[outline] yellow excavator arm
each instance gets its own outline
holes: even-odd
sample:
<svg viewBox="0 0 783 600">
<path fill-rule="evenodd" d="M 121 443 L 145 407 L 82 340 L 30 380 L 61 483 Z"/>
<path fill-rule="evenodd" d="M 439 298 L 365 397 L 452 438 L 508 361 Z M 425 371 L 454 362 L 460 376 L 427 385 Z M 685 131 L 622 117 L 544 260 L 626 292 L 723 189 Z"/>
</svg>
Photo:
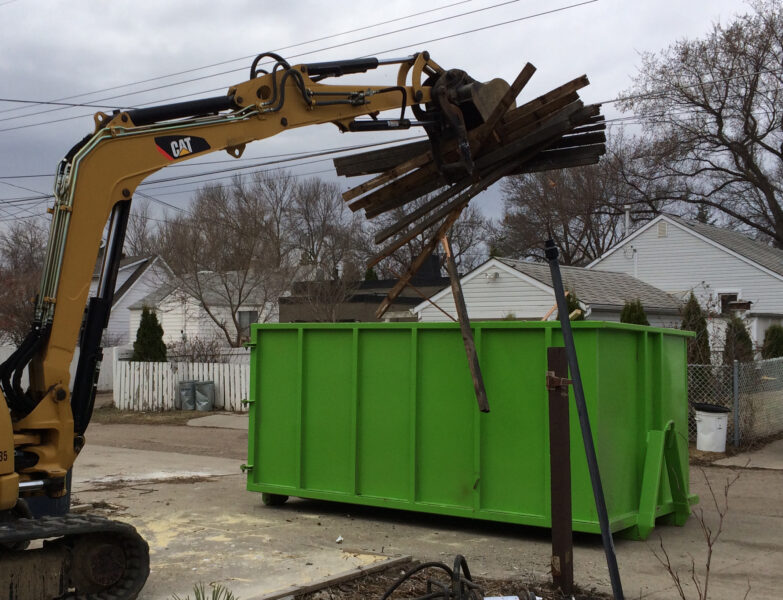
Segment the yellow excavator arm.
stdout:
<svg viewBox="0 0 783 600">
<path fill-rule="evenodd" d="M 16 511 L 17 516 L 30 517 L 25 501 L 36 497 L 54 499 L 67 495 L 67 476 L 84 442 L 83 436 L 92 412 L 96 381 L 102 355 L 100 339 L 108 319 L 132 196 L 140 182 L 163 167 L 222 149 L 237 159 L 249 142 L 270 137 L 289 129 L 332 122 L 343 132 L 405 129 L 422 124 L 430 135 L 455 138 L 462 149 L 462 168 L 471 169 L 464 121 L 476 118 L 475 93 L 481 87 L 461 71 L 445 71 L 424 52 L 403 59 L 383 60 L 372 58 L 290 66 L 282 57 L 269 53 L 259 55 L 252 65 L 249 79 L 230 88 L 225 96 L 163 106 L 95 115 L 95 131 L 76 145 L 61 162 L 57 173 L 50 235 L 34 321 L 27 339 L 0 368 L 0 397 L 10 410 L 0 410 L 0 514 Z M 386 65 L 399 67 L 395 86 L 357 86 L 320 83 L 325 79 L 368 71 Z M 107 220 L 110 224 L 97 295 L 87 301 L 93 271 Z M 66 579 L 85 589 L 99 585 L 74 572 Z M 0 531 L 0 546 L 21 541 L 17 531 Z M 68 374 L 78 339 L 80 355 L 73 383 Z M 400 114 L 380 120 L 378 114 L 396 109 Z M 30 387 L 22 389 L 21 380 L 26 369 Z M 412 107 L 416 119 L 406 118 L 406 107 Z"/>
</svg>

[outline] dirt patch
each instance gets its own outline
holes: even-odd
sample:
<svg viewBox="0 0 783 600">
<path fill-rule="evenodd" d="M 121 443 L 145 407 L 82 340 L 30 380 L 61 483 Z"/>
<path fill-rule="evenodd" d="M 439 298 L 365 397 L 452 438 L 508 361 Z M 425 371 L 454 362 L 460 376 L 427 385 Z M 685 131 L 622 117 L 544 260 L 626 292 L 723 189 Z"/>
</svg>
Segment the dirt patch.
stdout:
<svg viewBox="0 0 783 600">
<path fill-rule="evenodd" d="M 717 452 L 710 452 L 698 450 L 694 444 L 691 444 L 689 448 L 689 461 L 692 466 L 710 466 L 713 462 L 725 458 L 730 455 L 725 452 L 721 453 Z"/>
<path fill-rule="evenodd" d="M 92 421 L 104 424 L 133 424 L 156 425 L 184 425 L 189 421 L 193 419 L 212 415 L 231 414 L 224 411 L 183 411 L 179 410 L 167 411 L 156 411 L 144 412 L 120 410 L 112 406 L 106 406 L 95 409 L 92 416 Z"/>
<path fill-rule="evenodd" d="M 762 437 L 749 441 L 741 442 L 739 446 L 730 448 L 727 449 L 727 456 L 732 456 L 743 452 L 754 451 L 762 448 L 772 442 L 783 439 L 783 431 L 769 436 Z"/>
<path fill-rule="evenodd" d="M 80 489 L 82 493 L 113 491 L 127 488 L 139 490 L 152 485 L 164 483 L 169 484 L 190 484 L 202 482 L 210 482 L 216 480 L 216 476 L 206 475 L 208 476 L 173 476 L 156 479 L 112 479 L 108 481 L 97 481 L 89 482 L 91 487 Z M 156 490 L 150 490 L 144 489 L 142 493 L 151 493 Z"/>
<path fill-rule="evenodd" d="M 366 575 L 301 595 L 295 595 L 296 600 L 380 600 L 395 582 L 418 564 L 413 563 L 404 569 L 399 567 Z M 551 585 L 526 582 L 510 579 L 493 579 L 474 577 L 473 581 L 482 588 L 484 597 L 499 596 L 516 596 L 521 600 L 533 600 L 537 597 L 546 600 L 562 600 L 566 598 L 559 590 L 553 590 Z M 393 600 L 421 597 L 427 595 L 427 580 L 431 579 L 448 585 L 450 581 L 445 571 L 438 568 L 428 568 L 415 574 L 398 587 L 388 599 Z M 611 600 L 610 596 L 594 590 L 582 590 L 577 588 L 573 596 L 575 600 Z"/>
</svg>

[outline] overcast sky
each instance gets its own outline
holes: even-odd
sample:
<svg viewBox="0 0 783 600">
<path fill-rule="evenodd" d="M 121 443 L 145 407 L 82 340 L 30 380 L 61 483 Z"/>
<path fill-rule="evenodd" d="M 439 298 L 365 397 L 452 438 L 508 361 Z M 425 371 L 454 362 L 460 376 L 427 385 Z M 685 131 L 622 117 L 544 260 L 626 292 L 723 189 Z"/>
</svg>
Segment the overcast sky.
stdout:
<svg viewBox="0 0 783 600">
<path fill-rule="evenodd" d="M 739 0 L 590 0 L 494 0 L 415 2 L 408 0 L 365 0 L 361 2 L 171 0 L 167 1 L 0 0 L 0 155 L 0 226 L 11 219 L 43 213 L 52 200 L 21 200 L 50 193 L 56 164 L 71 146 L 92 130 L 94 108 L 17 104 L 5 100 L 66 101 L 124 108 L 220 95 L 231 85 L 245 80 L 254 54 L 275 49 L 295 63 L 374 55 L 393 58 L 426 49 L 441 66 L 462 68 L 479 81 L 501 76 L 510 82 L 528 60 L 539 69 L 518 100 L 524 102 L 585 72 L 592 84 L 580 93 L 587 102 L 609 101 L 628 89 L 640 63 L 640 52 L 659 51 L 680 38 L 703 36 L 715 21 L 725 22 L 748 8 Z M 288 132 L 249 146 L 242 159 L 305 152 L 418 135 L 413 131 L 383 135 L 341 134 L 331 124 Z M 139 190 L 170 204 L 184 208 L 199 179 L 170 184 L 148 185 Z M 150 178 L 196 173 L 233 164 L 199 164 L 229 158 L 224 152 L 193 160 L 193 166 L 170 168 Z M 330 160 L 287 167 L 302 175 L 334 176 Z M 497 189 L 473 200 L 489 215 L 497 215 L 501 206 Z M 393 81 L 394 70 L 371 71 L 360 79 L 370 85 Z M 619 115 L 612 104 L 603 109 L 609 119 Z M 344 188 L 356 183 L 341 179 Z"/>
</svg>

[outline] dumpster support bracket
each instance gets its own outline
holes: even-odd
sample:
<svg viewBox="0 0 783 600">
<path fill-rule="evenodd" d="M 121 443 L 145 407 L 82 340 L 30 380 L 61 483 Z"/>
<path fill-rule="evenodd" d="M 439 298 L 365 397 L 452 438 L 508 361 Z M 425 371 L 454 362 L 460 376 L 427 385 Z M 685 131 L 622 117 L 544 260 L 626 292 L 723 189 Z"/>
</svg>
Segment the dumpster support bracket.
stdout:
<svg viewBox="0 0 783 600">
<path fill-rule="evenodd" d="M 690 505 L 687 495 L 676 433 L 673 422 L 669 421 L 663 430 L 652 430 L 647 433 L 647 451 L 645 460 L 637 526 L 629 533 L 631 538 L 645 540 L 652 531 L 655 525 L 658 498 L 661 490 L 663 468 L 665 463 L 670 484 L 672 500 L 674 508 L 673 519 L 674 525 L 683 526 L 690 514 Z"/>
</svg>

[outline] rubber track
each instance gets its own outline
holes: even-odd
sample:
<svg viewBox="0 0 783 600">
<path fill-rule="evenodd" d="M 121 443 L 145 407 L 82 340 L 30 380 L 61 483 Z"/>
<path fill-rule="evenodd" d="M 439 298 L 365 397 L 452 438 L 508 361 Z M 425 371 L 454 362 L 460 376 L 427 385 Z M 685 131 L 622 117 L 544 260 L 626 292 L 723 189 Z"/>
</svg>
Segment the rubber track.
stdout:
<svg viewBox="0 0 783 600">
<path fill-rule="evenodd" d="M 92 594 L 77 593 L 76 597 L 88 600 L 134 600 L 143 587 L 149 574 L 149 546 L 132 525 L 93 515 L 84 515 L 68 514 L 63 516 L 48 516 L 35 519 L 18 519 L 13 521 L 0 523 L 0 544 L 11 544 L 20 542 L 53 538 L 63 538 L 67 541 L 86 534 L 107 533 L 121 539 L 127 566 L 126 576 L 116 584 L 101 592 Z"/>
</svg>

